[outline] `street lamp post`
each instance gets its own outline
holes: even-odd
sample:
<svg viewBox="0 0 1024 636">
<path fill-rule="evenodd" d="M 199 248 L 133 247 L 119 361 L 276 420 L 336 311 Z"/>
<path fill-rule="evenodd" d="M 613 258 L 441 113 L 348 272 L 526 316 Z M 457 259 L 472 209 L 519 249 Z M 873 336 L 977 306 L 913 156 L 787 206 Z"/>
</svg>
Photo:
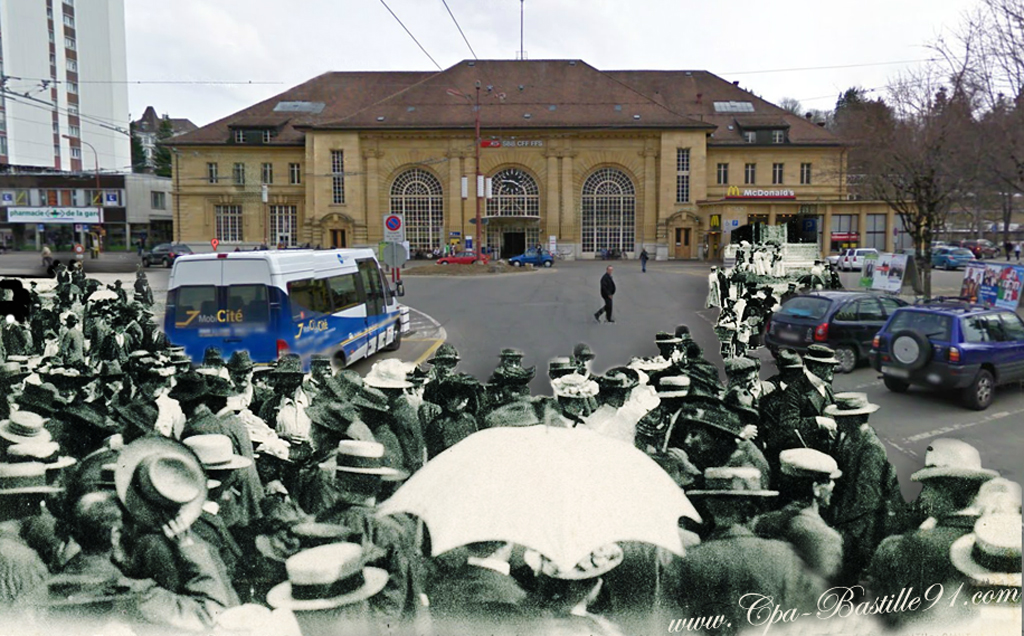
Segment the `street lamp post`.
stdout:
<svg viewBox="0 0 1024 636">
<path fill-rule="evenodd" d="M 92 144 L 80 138 L 71 136 L 63 133 L 62 137 L 70 141 L 77 140 L 91 149 L 94 155 L 95 186 L 97 199 L 97 217 L 98 223 L 102 223 L 102 194 L 100 186 L 100 174 L 98 162 L 98 152 Z M 83 228 L 80 232 L 80 242 L 85 248 L 85 232 Z M 126 243 L 127 243 L 130 237 L 126 237 Z"/>
</svg>

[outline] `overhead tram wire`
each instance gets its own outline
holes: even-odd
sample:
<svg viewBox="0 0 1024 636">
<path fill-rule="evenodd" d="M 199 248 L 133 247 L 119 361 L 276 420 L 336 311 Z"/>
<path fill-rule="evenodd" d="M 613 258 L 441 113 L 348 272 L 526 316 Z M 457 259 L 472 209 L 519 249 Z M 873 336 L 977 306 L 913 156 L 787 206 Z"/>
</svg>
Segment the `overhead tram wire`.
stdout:
<svg viewBox="0 0 1024 636">
<path fill-rule="evenodd" d="M 417 39 L 392 10 L 387 4 L 385 0 L 380 0 L 381 3 L 386 9 L 395 19 L 417 45 L 420 49 L 431 61 L 438 69 L 439 71 L 443 71 L 443 69 Z"/>
<path fill-rule="evenodd" d="M 478 59 L 478 57 L 454 15 L 447 3 L 447 0 L 441 0 L 451 18 L 455 24 L 459 32 L 474 58 L 474 59 Z"/>
<path fill-rule="evenodd" d="M 111 124 L 103 120 L 79 113 L 69 113 L 66 108 L 62 108 L 53 103 L 15 92 L 8 89 L 0 89 L 0 94 L 9 99 L 27 106 L 38 108 L 52 112 L 56 110 L 59 114 L 78 116 L 83 123 L 88 123 L 98 127 L 114 131 L 126 135 L 130 134 L 128 130 Z"/>
<path fill-rule="evenodd" d="M 745 75 L 775 73 L 812 71 L 817 70 L 827 70 L 868 67 L 901 64 L 919 63 L 937 61 L 937 58 L 925 58 L 927 59 L 908 60 L 840 65 L 809 67 L 776 69 L 770 69 L 746 71 L 730 71 L 721 73 L 721 75 Z"/>
</svg>

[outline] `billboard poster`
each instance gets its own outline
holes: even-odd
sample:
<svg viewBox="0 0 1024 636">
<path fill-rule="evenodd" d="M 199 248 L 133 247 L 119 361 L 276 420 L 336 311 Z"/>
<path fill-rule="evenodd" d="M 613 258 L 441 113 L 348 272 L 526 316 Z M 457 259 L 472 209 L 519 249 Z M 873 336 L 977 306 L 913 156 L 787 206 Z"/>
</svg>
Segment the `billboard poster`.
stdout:
<svg viewBox="0 0 1024 636">
<path fill-rule="evenodd" d="M 878 261 L 866 261 L 865 270 L 865 277 L 867 277 L 869 264 L 874 263 L 871 273 L 871 289 L 876 290 L 897 293 L 901 290 L 907 266 L 908 255 L 902 254 L 885 253 L 878 256 Z"/>
<path fill-rule="evenodd" d="M 879 264 L 879 254 L 875 253 L 868 253 L 863 256 L 864 262 L 862 268 L 862 275 L 859 282 L 859 287 L 866 289 L 872 288 L 875 267 Z"/>
<path fill-rule="evenodd" d="M 970 263 L 965 269 L 965 273 L 961 289 L 961 297 L 969 298 L 973 301 L 990 306 L 1015 310 L 1020 303 L 1021 288 L 1024 283 L 1024 267 L 1016 265 L 1007 265 L 976 263 Z"/>
</svg>

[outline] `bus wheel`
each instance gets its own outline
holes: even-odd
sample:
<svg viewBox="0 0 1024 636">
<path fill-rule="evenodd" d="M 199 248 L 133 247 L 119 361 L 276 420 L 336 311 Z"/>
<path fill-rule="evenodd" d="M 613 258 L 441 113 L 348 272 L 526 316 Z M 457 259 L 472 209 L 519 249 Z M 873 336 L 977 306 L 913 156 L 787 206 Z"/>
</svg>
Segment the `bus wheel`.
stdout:
<svg viewBox="0 0 1024 636">
<path fill-rule="evenodd" d="M 401 340 L 402 336 L 400 328 L 395 331 L 396 332 L 395 336 L 391 344 L 384 348 L 385 351 L 396 351 L 400 348 L 401 344 Z"/>
<path fill-rule="evenodd" d="M 337 351 L 331 359 L 331 364 L 333 372 L 337 373 L 339 371 L 347 367 L 344 353 L 341 351 Z"/>
</svg>

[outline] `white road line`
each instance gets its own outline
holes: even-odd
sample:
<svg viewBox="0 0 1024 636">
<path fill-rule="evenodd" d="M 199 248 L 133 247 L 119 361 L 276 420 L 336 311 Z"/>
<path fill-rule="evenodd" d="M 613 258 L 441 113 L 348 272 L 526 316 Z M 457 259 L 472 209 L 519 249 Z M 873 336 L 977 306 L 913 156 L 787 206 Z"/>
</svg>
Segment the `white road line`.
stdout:
<svg viewBox="0 0 1024 636">
<path fill-rule="evenodd" d="M 970 428 L 1018 414 L 1024 413 L 1024 408 L 1020 408 L 1012 411 L 1005 411 L 994 413 L 975 421 L 955 424 L 905 438 L 901 443 L 911 443 L 925 440 L 949 433 Z"/>
</svg>

